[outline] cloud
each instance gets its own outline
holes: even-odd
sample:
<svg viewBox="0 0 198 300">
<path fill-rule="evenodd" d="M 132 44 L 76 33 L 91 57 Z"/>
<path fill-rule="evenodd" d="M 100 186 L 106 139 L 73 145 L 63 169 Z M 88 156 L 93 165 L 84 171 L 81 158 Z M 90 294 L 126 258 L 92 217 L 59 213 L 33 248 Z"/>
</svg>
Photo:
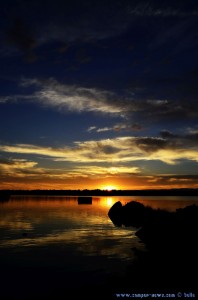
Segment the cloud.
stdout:
<svg viewBox="0 0 198 300">
<path fill-rule="evenodd" d="M 191 187 L 198 187 L 198 181 L 197 183 L 198 175 L 190 175 L 186 174 L 180 175 L 176 175 L 172 174 L 174 175 L 168 175 L 152 176 L 148 177 L 147 182 L 158 185 L 158 184 L 164 186 L 162 185 L 173 186 L 178 186 L 182 187 L 183 184 L 185 188 L 189 183 L 190 188 Z"/>
<path fill-rule="evenodd" d="M 21 18 L 16 18 L 18 19 L 15 19 L 11 27 L 7 32 L 7 42 L 12 44 L 16 46 L 17 48 L 21 49 L 26 52 L 31 50 L 35 47 L 36 43 L 35 39 L 34 39 L 33 35 L 30 31 L 27 25 Z"/>
<path fill-rule="evenodd" d="M 149 156 L 148 160 L 159 160 L 165 163 L 169 164 L 173 164 L 179 163 L 179 161 L 184 159 L 187 160 L 191 160 L 197 162 L 198 162 L 198 151 L 196 150 L 185 149 L 171 150 L 166 149 L 164 150 L 158 150 L 155 154 L 153 153 Z"/>
<path fill-rule="evenodd" d="M 119 165 L 115 167 L 109 166 L 99 166 L 95 165 L 83 166 L 84 165 L 77 167 L 75 166 L 73 167 L 69 170 L 67 170 L 67 174 L 64 176 L 69 178 L 80 177 L 88 177 L 92 176 L 97 177 L 103 176 L 103 178 L 105 178 L 111 176 L 127 176 L 135 174 L 137 174 L 141 171 L 140 170 L 138 167 L 122 166 Z"/>
<path fill-rule="evenodd" d="M 18 168 L 22 169 L 34 167 L 34 166 L 38 164 L 37 163 L 32 161 L 28 161 L 24 159 L 14 159 L 10 160 L 6 159 L 1 159 L 0 162 L 1 167 L 7 169 Z"/>
<path fill-rule="evenodd" d="M 98 127 L 94 126 L 91 126 L 86 130 L 89 132 L 93 131 Z"/>
<path fill-rule="evenodd" d="M 144 153 L 148 155 L 148 160 L 159 160 L 168 164 L 174 164 L 179 163 L 179 161 L 183 159 L 190 160 L 198 162 L 198 144 L 197 140 L 195 141 L 194 137 L 186 136 L 177 137 L 177 136 L 166 131 L 163 131 L 163 135 L 167 136 L 162 138 L 160 137 L 140 137 L 135 139 L 135 143 Z"/>
<path fill-rule="evenodd" d="M 35 78 L 23 78 L 20 83 L 20 86 L 24 88 L 23 94 L 17 95 L 7 95 L 1 98 L 0 103 L 15 102 L 27 101 L 37 103 L 44 107 L 50 107 L 62 112 L 71 113 L 84 113 L 88 112 L 108 115 L 122 118 L 125 122 L 120 123 L 110 127 L 108 126 L 96 129 L 97 132 L 108 131 L 112 130 L 117 131 L 124 130 L 128 131 L 132 130 L 140 130 L 145 127 L 144 123 L 151 124 L 156 124 L 169 121 L 170 122 L 180 121 L 180 122 L 192 120 L 198 117 L 198 103 L 190 99 L 188 101 L 180 100 L 154 99 L 149 99 L 145 93 L 145 91 L 132 94 L 125 91 L 121 95 L 113 91 L 100 89 L 93 87 L 87 87 L 75 85 L 68 85 L 59 82 L 53 78 L 43 80 Z M 29 91 L 31 86 L 32 94 L 25 94 L 25 90 Z M 94 127 L 93 129 L 87 131 L 93 131 Z"/>
<path fill-rule="evenodd" d="M 109 139 L 82 141 L 77 141 L 73 143 L 73 146 L 67 146 L 58 148 L 52 147 L 45 147 L 25 144 L 5 145 L 0 145 L 0 151 L 10 153 L 18 153 L 26 155 L 39 156 L 45 156 L 52 159 L 54 161 L 65 161 L 75 163 L 79 162 L 82 163 L 91 163 L 95 162 L 100 163 L 123 163 L 137 161 L 161 161 L 167 164 L 174 164 L 178 163 L 183 159 L 198 162 L 198 156 L 197 139 L 188 136 L 180 138 L 144 137 L 134 137 L 127 136 L 125 137 L 120 137 Z"/>
<path fill-rule="evenodd" d="M 193 128 L 194 127 L 189 127 L 187 128 L 186 129 L 187 133 L 191 135 L 195 135 L 195 137 L 198 133 L 198 128 L 197 127 Z"/>
<path fill-rule="evenodd" d="M 162 130 L 160 133 L 161 137 L 165 139 L 166 138 L 174 138 L 178 136 L 176 135 L 171 132 L 167 130 Z"/>
<path fill-rule="evenodd" d="M 62 41 L 71 43 L 86 42 L 101 40 L 114 36 L 116 36 L 125 31 L 128 27 L 131 21 L 127 10 L 127 6 L 122 4 L 118 1 L 107 1 L 109 2 L 103 1 L 77 1 L 75 4 L 70 2 L 58 3 L 52 3 L 48 7 L 44 21 L 42 23 L 40 38 L 41 42 Z M 50 17 L 51 22 L 47 21 Z M 41 4 L 39 8 L 42 8 Z"/>
<path fill-rule="evenodd" d="M 90 88 L 73 85 L 68 85 L 60 83 L 53 78 L 41 81 L 37 79 L 23 79 L 22 84 L 24 87 L 33 86 L 38 89 L 33 96 L 35 100 L 44 105 L 53 107 L 58 109 L 76 112 L 97 112 L 131 118 L 135 115 L 141 118 L 148 120 L 151 116 L 153 121 L 172 119 L 183 119 L 184 117 L 193 118 L 198 117 L 198 109 L 196 110 L 198 104 L 194 103 L 190 106 L 191 101 L 159 99 L 148 99 L 144 94 L 143 99 L 141 94 L 135 94 L 132 96 L 125 93 L 121 96 L 113 91 L 97 89 L 98 88 Z M 133 128 L 133 125 L 127 125 L 130 126 Z"/>
<path fill-rule="evenodd" d="M 187 128 L 182 130 L 183 132 L 183 134 L 178 134 L 180 133 L 175 134 L 167 130 L 162 130 L 160 133 L 161 137 L 165 139 L 170 143 L 178 146 L 178 147 L 181 145 L 185 145 L 185 143 L 187 147 L 193 147 L 197 148 L 198 144 L 198 132 L 196 128 Z"/>
<path fill-rule="evenodd" d="M 22 18 L 18 17 L 14 19 L 11 27 L 7 29 L 6 34 L 6 44 L 14 46 L 17 49 L 23 52 L 24 55 L 27 62 L 33 62 L 37 60 L 37 56 L 33 53 L 33 49 L 37 47 L 37 41 L 33 33 L 28 25 Z"/>
<path fill-rule="evenodd" d="M 31 161 L 24 159 L 5 159 L 0 161 L 0 173 L 1 179 L 15 178 L 24 178 L 35 179 L 42 178 L 42 180 L 49 179 L 57 179 L 55 180 L 62 179 L 60 180 L 67 179 L 78 178 L 97 177 L 101 177 L 105 178 L 111 176 L 115 177 L 120 176 L 127 176 L 140 173 L 140 169 L 138 167 L 124 166 L 119 164 L 115 167 L 111 166 L 85 165 L 78 166 L 74 163 L 72 166 L 62 167 L 57 166 L 54 168 L 39 167 L 37 162 Z"/>
<path fill-rule="evenodd" d="M 24 177 L 24 176 L 29 174 L 29 175 L 33 176 L 35 172 L 40 175 L 43 174 L 43 170 L 39 168 L 35 169 L 38 163 L 33 161 L 29 161 L 25 159 L 3 159 L 5 160 L 0 160 L 0 172 L 5 176 L 9 176 Z"/>
<path fill-rule="evenodd" d="M 163 2 L 149 1 L 139 1 L 137 5 L 135 5 L 130 8 L 129 9 L 129 13 L 134 16 L 145 17 L 181 17 L 188 17 L 197 16 L 198 14 L 198 9 L 195 4 L 195 7 L 190 7 L 192 6 L 185 7 L 184 2 L 183 4 L 181 0 L 179 6 L 177 5 L 172 1 L 168 2 L 166 0 L 166 6 L 163 5 Z"/>
<path fill-rule="evenodd" d="M 168 145 L 167 140 L 163 139 L 164 138 L 148 137 L 140 137 L 136 139 L 135 138 L 135 143 L 139 149 L 140 149 L 144 152 L 149 153 L 154 153 L 162 149 L 168 148 L 167 147 Z"/>
<path fill-rule="evenodd" d="M 9 96 L 0 96 L 0 103 L 3 103 L 1 104 L 9 102 L 13 102 L 15 97 Z"/>
<path fill-rule="evenodd" d="M 50 106 L 62 110 L 74 112 L 97 112 L 111 114 L 116 114 L 122 112 L 121 104 L 120 103 L 112 105 L 115 94 L 109 91 L 101 90 L 94 88 L 89 88 L 72 85 L 67 85 L 61 84 L 54 79 L 44 80 L 46 81 L 40 81 L 36 79 L 22 79 L 21 85 L 24 87 L 34 86 L 38 88 L 38 90 L 33 96 L 34 100 L 36 100 L 40 103 L 45 106 Z"/>
<path fill-rule="evenodd" d="M 24 51 L 32 50 L 32 48 L 56 42 L 60 42 L 70 44 L 77 44 L 103 40 L 107 38 L 116 36 L 126 31 L 131 22 L 131 17 L 128 11 L 128 3 L 123 4 L 116 0 L 107 2 L 102 0 L 100 2 L 96 1 L 50 1 L 46 3 L 37 0 L 28 2 L 23 0 L 19 2 L 13 2 L 9 6 L 9 2 L 4 4 L 6 17 L 12 25 L 6 30 L 7 38 L 9 42 Z"/>
<path fill-rule="evenodd" d="M 104 128 L 99 128 L 95 131 L 100 132 L 102 132 L 114 130 L 113 129 L 112 127 L 102 127 Z"/>
<path fill-rule="evenodd" d="M 88 132 L 93 131 L 100 132 L 113 131 L 117 132 L 124 131 L 138 131 L 143 129 L 141 125 L 137 123 L 132 124 L 128 124 L 120 123 L 115 125 L 111 127 L 109 127 L 97 128 L 96 126 L 92 126 L 87 129 Z"/>
<path fill-rule="evenodd" d="M 36 179 L 41 178 L 48 178 L 52 177 L 56 178 L 58 176 L 64 176 L 63 172 L 60 171 L 62 170 L 56 170 L 46 168 L 42 168 L 38 166 L 38 162 L 32 161 L 25 159 L 1 159 L 0 164 L 0 170 L 1 178 L 14 178 L 12 179 L 21 178 L 32 178 Z"/>
<path fill-rule="evenodd" d="M 53 148 L 55 147 L 43 147 L 32 145 L 23 144 L 9 145 L 0 146 L 0 151 L 11 153 L 19 153 L 28 155 L 31 154 L 31 155 L 51 157 L 55 161 L 61 161 L 80 162 L 84 163 L 89 162 L 102 162 L 107 161 L 111 162 L 113 158 L 113 160 L 118 160 L 117 156 L 120 150 L 117 146 L 112 143 L 112 141 L 105 140 L 103 141 L 97 141 L 79 142 L 75 142 L 73 147 Z"/>
</svg>

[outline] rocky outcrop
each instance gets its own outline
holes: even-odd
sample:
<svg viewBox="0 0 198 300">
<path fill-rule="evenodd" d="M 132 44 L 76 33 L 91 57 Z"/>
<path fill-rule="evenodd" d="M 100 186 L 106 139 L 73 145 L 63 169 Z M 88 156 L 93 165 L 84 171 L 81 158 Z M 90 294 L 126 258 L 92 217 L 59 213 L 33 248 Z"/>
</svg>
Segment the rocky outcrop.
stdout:
<svg viewBox="0 0 198 300">
<path fill-rule="evenodd" d="M 109 218 L 111 219 L 115 226 L 129 226 L 137 228 L 136 234 L 140 239 L 143 242 L 147 245 L 147 247 L 161 246 L 165 247 L 171 243 L 172 247 L 175 246 L 184 248 L 184 239 L 186 244 L 191 243 L 197 238 L 198 218 L 198 205 L 193 205 L 187 206 L 184 208 L 177 209 L 175 212 L 170 212 L 165 210 L 159 209 L 153 209 L 149 206 L 145 206 L 137 201 L 132 201 L 124 205 L 121 204 L 121 202 L 116 202 L 110 209 L 108 213 Z"/>
<path fill-rule="evenodd" d="M 126 278 L 126 288 L 131 285 L 138 290 L 167 292 L 180 291 L 190 291 L 198 295 L 197 288 L 197 279 L 193 271 L 198 269 L 198 262 L 197 258 L 198 248 L 198 236 L 197 232 L 198 226 L 198 205 L 193 205 L 187 206 L 174 212 L 158 209 L 153 209 L 135 201 L 132 201 L 124 205 L 117 201 L 110 209 L 108 214 L 115 226 L 130 226 L 136 229 L 136 235 L 145 246 L 145 250 L 143 251 L 137 248 L 133 249 L 133 254 L 136 258 L 135 262 L 128 268 Z"/>
</svg>

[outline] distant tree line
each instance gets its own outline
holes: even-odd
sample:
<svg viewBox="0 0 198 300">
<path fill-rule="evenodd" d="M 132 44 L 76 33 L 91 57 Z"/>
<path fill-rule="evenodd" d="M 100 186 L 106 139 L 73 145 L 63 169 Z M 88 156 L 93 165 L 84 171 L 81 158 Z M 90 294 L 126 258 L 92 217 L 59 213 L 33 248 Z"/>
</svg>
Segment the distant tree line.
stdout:
<svg viewBox="0 0 198 300">
<path fill-rule="evenodd" d="M 136 190 L 110 190 L 112 191 L 96 189 L 91 190 L 87 189 L 82 190 L 76 189 L 78 190 L 42 190 L 38 189 L 34 190 L 0 190 L 0 194 L 1 196 L 18 195 L 37 195 L 62 196 L 198 196 L 198 189 L 188 188 L 183 188 L 179 189 L 158 189 Z"/>
</svg>

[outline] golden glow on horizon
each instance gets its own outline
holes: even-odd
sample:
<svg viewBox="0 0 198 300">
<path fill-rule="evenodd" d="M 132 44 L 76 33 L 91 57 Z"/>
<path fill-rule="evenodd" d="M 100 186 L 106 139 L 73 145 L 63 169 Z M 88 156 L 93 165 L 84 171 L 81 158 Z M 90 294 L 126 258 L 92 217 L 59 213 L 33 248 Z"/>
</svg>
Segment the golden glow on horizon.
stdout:
<svg viewBox="0 0 198 300">
<path fill-rule="evenodd" d="M 100 189 L 110 191 L 118 189 L 117 188 L 117 187 L 113 185 L 108 185 L 104 186 Z"/>
<path fill-rule="evenodd" d="M 198 151 L 192 146 L 182 142 L 178 143 L 178 147 L 174 148 L 170 145 L 161 148 L 159 142 L 161 138 L 151 137 L 147 140 L 144 136 L 141 144 L 141 137 L 131 136 L 126 136 L 109 139 L 74 141 L 72 146 L 66 144 L 61 147 L 52 147 L 40 146 L 32 144 L 6 144 L 0 145 L 0 151 L 6 153 L 10 158 L 0 161 L 0 189 L 28 190 L 37 189 L 49 189 L 71 190 L 98 189 L 107 191 L 118 190 L 145 189 L 196 188 L 198 188 L 198 184 L 196 175 L 181 174 L 176 169 L 184 161 L 198 162 Z M 144 161 L 159 163 L 159 172 L 156 173 L 152 166 L 145 169 L 141 166 Z M 163 164 L 169 165 L 170 168 L 164 170 Z M 42 162 L 38 157 L 47 157 Z M 173 171 L 173 173 L 167 173 L 167 170 Z M 140 165 L 136 166 L 138 161 L 140 161 Z M 148 143 L 150 138 L 153 143 Z M 172 170 L 174 164 L 177 167 Z M 60 161 L 65 163 L 60 165 Z"/>
<path fill-rule="evenodd" d="M 174 175 L 165 176 L 161 175 L 140 176 L 134 175 L 129 177 L 123 176 L 116 176 L 106 177 L 100 176 L 96 177 L 89 177 L 89 176 L 73 178 L 58 178 L 51 176 L 42 178 L 42 174 L 39 176 L 26 176 L 25 181 L 23 176 L 19 177 L 15 176 L 9 176 L 7 180 L 2 180 L 0 183 L 0 189 L 28 190 L 57 190 L 83 190 L 87 189 L 89 190 L 93 190 L 97 189 L 109 192 L 112 190 L 131 190 L 142 189 L 140 190 L 149 189 L 160 189 L 183 188 L 198 188 L 198 183 L 196 178 L 179 178 Z"/>
</svg>

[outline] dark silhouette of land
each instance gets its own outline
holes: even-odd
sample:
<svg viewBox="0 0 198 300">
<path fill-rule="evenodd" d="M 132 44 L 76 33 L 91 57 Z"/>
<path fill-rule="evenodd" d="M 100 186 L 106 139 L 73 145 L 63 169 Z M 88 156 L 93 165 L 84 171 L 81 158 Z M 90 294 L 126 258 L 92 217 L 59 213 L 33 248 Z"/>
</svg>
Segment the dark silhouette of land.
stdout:
<svg viewBox="0 0 198 300">
<path fill-rule="evenodd" d="M 32 190 L 0 190 L 0 197 L 5 199 L 12 195 L 24 195 L 53 196 L 198 196 L 198 189 L 190 188 L 184 188 L 180 189 L 158 189 L 136 190 L 110 190 L 112 191 L 96 189 L 92 190 L 86 189 L 82 190 L 76 189 L 78 190 L 42 190 L 38 189 Z"/>
<path fill-rule="evenodd" d="M 135 201 L 123 205 L 118 201 L 109 210 L 108 215 L 114 225 L 119 227 L 123 226 L 127 227 L 131 227 L 136 230 L 136 235 L 145 248 L 141 251 L 136 248 L 131 249 L 136 257 L 135 261 L 127 270 L 125 280 L 120 285 L 121 292 L 139 291 L 153 293 L 161 292 L 166 293 L 179 293 L 179 298 L 183 298 L 188 293 L 193 293 L 194 297 L 198 297 L 198 285 L 196 271 L 198 267 L 198 236 L 197 232 L 198 228 L 198 205 L 190 205 L 183 208 L 179 208 L 172 212 L 161 209 L 154 209 Z"/>
</svg>

